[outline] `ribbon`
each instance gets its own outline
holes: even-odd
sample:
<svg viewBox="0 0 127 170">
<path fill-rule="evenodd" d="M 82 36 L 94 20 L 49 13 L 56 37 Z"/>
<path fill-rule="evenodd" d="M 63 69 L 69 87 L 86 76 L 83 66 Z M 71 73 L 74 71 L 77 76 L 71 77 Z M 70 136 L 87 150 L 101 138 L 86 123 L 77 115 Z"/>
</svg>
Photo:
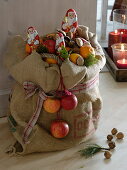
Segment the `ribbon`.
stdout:
<svg viewBox="0 0 127 170">
<path fill-rule="evenodd" d="M 94 75 L 96 76 L 84 83 L 81 83 L 77 85 L 71 89 L 69 89 L 70 92 L 74 94 L 77 94 L 85 92 L 88 90 L 92 89 L 96 84 L 97 83 L 99 83 L 99 74 L 96 74 L 98 75 Z"/>
<path fill-rule="evenodd" d="M 43 90 L 34 84 L 35 83 L 29 82 L 24 82 L 23 85 L 24 88 L 26 93 L 26 99 L 27 99 L 35 94 L 38 89 L 39 91 L 37 102 L 35 111 L 32 116 L 25 128 L 23 134 L 23 141 L 25 144 L 28 140 L 28 138 L 33 128 L 37 121 L 41 111 L 43 104 L 43 103 L 47 98 L 48 97 Z"/>
<path fill-rule="evenodd" d="M 48 97 L 42 89 L 38 86 L 31 82 L 24 82 L 23 85 L 24 88 L 26 93 L 26 99 L 27 99 L 35 94 L 37 90 L 39 91 L 38 96 L 36 107 L 35 111 L 32 116 L 25 128 L 23 134 L 23 142 L 26 143 L 28 142 L 28 138 L 33 128 L 37 121 L 41 111 L 43 104 L 43 103 Z M 85 92 L 85 91 L 94 87 L 98 81 L 99 79 L 99 75 L 96 75 L 94 78 L 84 83 L 79 84 L 74 87 L 71 89 L 69 89 L 69 92 L 76 94 Z"/>
</svg>

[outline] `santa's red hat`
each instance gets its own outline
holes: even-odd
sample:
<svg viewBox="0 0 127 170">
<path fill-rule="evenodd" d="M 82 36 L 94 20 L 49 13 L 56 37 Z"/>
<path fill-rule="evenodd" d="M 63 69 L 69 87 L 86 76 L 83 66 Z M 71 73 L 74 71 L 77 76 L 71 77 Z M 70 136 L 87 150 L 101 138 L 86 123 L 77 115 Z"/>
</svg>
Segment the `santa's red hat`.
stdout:
<svg viewBox="0 0 127 170">
<path fill-rule="evenodd" d="M 76 11 L 73 9 L 69 9 L 66 13 L 66 17 L 68 17 L 68 13 L 70 13 L 70 12 L 75 14 L 75 18 L 77 16 Z"/>
<path fill-rule="evenodd" d="M 35 28 L 31 26 L 30 27 L 29 26 L 27 30 L 28 34 L 30 29 L 35 30 Z"/>
</svg>

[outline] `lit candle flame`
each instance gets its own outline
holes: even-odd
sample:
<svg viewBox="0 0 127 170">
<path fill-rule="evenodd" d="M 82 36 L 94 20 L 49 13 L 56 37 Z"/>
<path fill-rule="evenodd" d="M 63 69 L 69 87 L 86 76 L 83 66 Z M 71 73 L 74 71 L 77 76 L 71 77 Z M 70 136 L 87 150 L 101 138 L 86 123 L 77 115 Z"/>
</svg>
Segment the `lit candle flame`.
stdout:
<svg viewBox="0 0 127 170">
<path fill-rule="evenodd" d="M 122 15 L 122 18 L 125 19 L 127 17 L 124 15 Z"/>
<path fill-rule="evenodd" d="M 122 23 L 126 24 L 125 23 L 126 19 L 126 16 L 124 15 L 122 15 Z"/>
<path fill-rule="evenodd" d="M 124 44 L 121 44 L 121 51 L 124 51 Z"/>
<path fill-rule="evenodd" d="M 118 30 L 115 30 L 115 34 L 119 33 L 118 32 Z"/>
<path fill-rule="evenodd" d="M 120 33 L 123 34 L 123 32 Z"/>
</svg>

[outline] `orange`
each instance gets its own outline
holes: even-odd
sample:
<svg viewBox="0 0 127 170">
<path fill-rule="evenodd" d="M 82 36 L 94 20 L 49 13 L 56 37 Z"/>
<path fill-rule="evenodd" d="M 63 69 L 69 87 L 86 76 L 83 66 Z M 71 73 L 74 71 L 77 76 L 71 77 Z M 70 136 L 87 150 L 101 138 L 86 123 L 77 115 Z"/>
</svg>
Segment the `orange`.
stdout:
<svg viewBox="0 0 127 170">
<path fill-rule="evenodd" d="M 45 110 L 46 111 L 50 113 L 54 113 L 58 112 L 58 111 L 60 108 L 60 100 L 53 98 L 55 99 L 51 98 L 48 98 L 48 99 L 44 101 L 43 106 L 43 107 Z"/>
<path fill-rule="evenodd" d="M 80 47 L 80 54 L 83 58 L 87 58 L 88 56 L 92 54 L 93 55 L 95 56 L 95 51 L 93 47 L 89 46 L 84 46 Z"/>
<path fill-rule="evenodd" d="M 57 60 L 50 58 L 46 58 L 45 61 L 49 64 L 57 64 Z"/>
<path fill-rule="evenodd" d="M 81 58 L 81 55 L 76 53 L 74 53 L 70 54 L 70 58 L 69 56 L 70 61 L 71 61 L 75 64 L 77 64 L 77 60 L 80 56 Z"/>
<path fill-rule="evenodd" d="M 26 43 L 26 48 L 25 49 L 28 54 L 31 54 L 32 50 L 30 46 L 27 44 Z"/>
</svg>

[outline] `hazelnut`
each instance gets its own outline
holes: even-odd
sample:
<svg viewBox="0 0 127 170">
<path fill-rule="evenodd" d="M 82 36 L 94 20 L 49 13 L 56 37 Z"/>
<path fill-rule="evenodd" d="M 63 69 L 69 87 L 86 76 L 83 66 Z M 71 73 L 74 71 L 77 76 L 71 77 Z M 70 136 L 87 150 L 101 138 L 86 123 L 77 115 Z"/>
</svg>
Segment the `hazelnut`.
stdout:
<svg viewBox="0 0 127 170">
<path fill-rule="evenodd" d="M 123 139 L 124 138 L 124 134 L 121 132 L 120 132 L 116 135 L 117 139 Z"/>
<path fill-rule="evenodd" d="M 116 147 L 115 142 L 109 142 L 108 145 L 110 149 L 114 149 Z"/>
<path fill-rule="evenodd" d="M 80 56 L 80 58 L 79 56 L 76 62 L 78 66 L 83 66 L 84 65 L 84 61 L 83 57 Z"/>
<path fill-rule="evenodd" d="M 116 128 L 113 128 L 111 131 L 112 135 L 116 135 L 118 131 Z"/>
<path fill-rule="evenodd" d="M 76 38 L 75 40 L 76 42 L 79 47 L 83 46 L 83 42 L 81 38 Z"/>
<path fill-rule="evenodd" d="M 110 141 L 114 138 L 113 137 L 112 135 L 107 135 L 107 140 Z"/>
<path fill-rule="evenodd" d="M 111 152 L 107 151 L 106 152 L 105 150 L 104 155 L 106 159 L 110 159 L 112 155 Z"/>
</svg>

